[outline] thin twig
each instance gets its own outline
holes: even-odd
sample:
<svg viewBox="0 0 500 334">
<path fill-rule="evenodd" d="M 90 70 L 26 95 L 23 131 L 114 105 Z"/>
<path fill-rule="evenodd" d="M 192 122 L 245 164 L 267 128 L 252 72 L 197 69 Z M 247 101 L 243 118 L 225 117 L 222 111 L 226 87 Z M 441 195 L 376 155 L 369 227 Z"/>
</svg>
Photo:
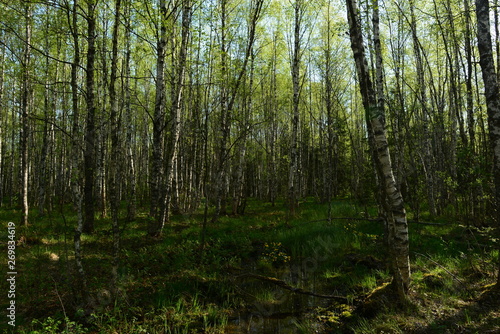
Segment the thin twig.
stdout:
<svg viewBox="0 0 500 334">
<path fill-rule="evenodd" d="M 465 289 L 470 297 L 472 297 L 472 293 L 465 283 L 455 275 L 452 273 L 445 267 L 434 260 L 428 255 L 423 254 L 415 252 L 412 252 L 415 254 L 426 258 L 441 268 L 446 272 L 455 280 L 461 284 Z"/>
<path fill-rule="evenodd" d="M 66 312 L 64 304 L 60 295 L 57 288 L 57 283 L 53 277 L 51 276 L 52 279 L 54 283 L 55 288 L 55 292 L 59 300 L 62 307 L 63 312 L 65 321 L 66 323 L 66 329 L 69 333 L 69 329 L 67 321 L 68 318 Z"/>
<path fill-rule="evenodd" d="M 427 225 L 440 226 L 444 226 L 452 224 L 450 223 L 437 223 L 425 222 L 410 220 L 408 220 L 408 223 L 410 223 L 423 225 Z"/>
</svg>

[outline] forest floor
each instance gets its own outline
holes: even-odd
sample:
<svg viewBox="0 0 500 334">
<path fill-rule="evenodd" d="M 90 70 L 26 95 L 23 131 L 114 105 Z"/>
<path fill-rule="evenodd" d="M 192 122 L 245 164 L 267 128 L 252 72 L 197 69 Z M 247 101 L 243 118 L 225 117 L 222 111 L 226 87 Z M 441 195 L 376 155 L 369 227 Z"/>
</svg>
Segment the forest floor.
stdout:
<svg viewBox="0 0 500 334">
<path fill-rule="evenodd" d="M 396 305 L 388 289 L 391 278 L 386 268 L 386 254 L 383 244 L 383 227 L 380 221 L 365 219 L 375 216 L 376 209 L 359 207 L 349 200 L 335 200 L 331 206 L 331 220 L 327 220 L 329 206 L 309 199 L 300 204 L 300 213 L 290 220 L 282 203 L 275 205 L 250 200 L 245 215 L 221 217 L 218 222 L 207 226 L 205 244 L 201 244 L 203 214 L 173 216 L 162 237 L 153 239 L 147 236 L 148 217 L 144 214 L 129 222 L 122 221 L 122 249 L 119 273 L 119 295 L 115 302 L 111 297 L 112 236 L 110 219 L 97 219 L 95 234 L 83 236 L 84 265 L 93 301 L 90 309 L 82 306 L 74 283 L 76 275 L 72 240 L 75 218 L 70 208 L 41 217 L 32 216 L 30 227 L 16 227 L 17 246 L 16 251 L 16 333 L 468 333 L 500 333 L 500 294 L 494 287 L 497 252 L 491 228 L 468 227 L 465 223 L 447 218 L 426 219 L 429 224 L 410 222 L 412 284 L 407 305 Z M 0 239 L 5 256 L 1 256 L 0 267 L 7 274 L 7 221 L 19 221 L 20 214 L 14 210 L 0 210 Z M 10 332 L 5 313 L 1 325 L 4 333 Z M 10 289 L 4 278 L 0 284 L 2 295 Z M 9 302 L 1 298 L 0 305 L 4 313 Z"/>
</svg>

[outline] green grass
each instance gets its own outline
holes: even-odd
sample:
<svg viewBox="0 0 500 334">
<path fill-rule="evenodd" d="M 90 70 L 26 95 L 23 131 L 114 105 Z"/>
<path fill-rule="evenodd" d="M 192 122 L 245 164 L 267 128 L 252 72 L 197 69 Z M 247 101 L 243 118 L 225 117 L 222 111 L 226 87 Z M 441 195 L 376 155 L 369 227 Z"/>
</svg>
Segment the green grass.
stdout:
<svg viewBox="0 0 500 334">
<path fill-rule="evenodd" d="M 97 219 L 95 234 L 82 237 L 85 267 L 91 293 L 94 298 L 92 314 L 87 314 L 73 286 L 76 275 L 72 242 L 75 217 L 70 206 L 41 218 L 33 215 L 31 227 L 17 227 L 18 240 L 22 235 L 25 241 L 17 247 L 18 281 L 18 333 L 55 332 L 92 333 L 223 333 L 228 324 L 235 328 L 235 319 L 253 313 L 278 323 L 277 317 L 284 317 L 286 324 L 293 324 L 297 333 L 307 332 L 307 328 L 328 332 L 380 333 L 439 332 L 455 326 L 477 332 L 499 329 L 497 298 L 487 297 L 494 293 L 489 284 L 495 281 L 497 251 L 489 229 L 471 229 L 442 217 L 433 221 L 448 225 L 428 225 L 410 224 L 412 279 L 409 306 L 403 308 L 386 302 L 372 313 L 363 311 L 355 301 L 389 282 L 391 278 L 386 266 L 386 254 L 383 244 L 383 227 L 381 223 L 361 219 L 376 214 L 375 207 L 362 208 L 346 200 L 332 201 L 331 218 L 356 218 L 328 220 L 328 205 L 308 199 L 301 203 L 299 215 L 289 218 L 282 202 L 273 206 L 254 200 L 248 200 L 247 214 L 243 216 L 223 216 L 217 223 L 208 225 L 205 245 L 201 244 L 201 213 L 173 217 L 162 238 L 152 239 L 147 236 L 148 216 L 142 213 L 132 222 L 123 221 L 121 262 L 119 272 L 119 296 L 116 302 L 110 298 L 111 285 L 112 239 L 110 219 Z M 351 303 L 343 306 L 324 299 L 293 294 L 268 282 L 242 277 L 245 272 L 276 278 L 291 286 L 318 293 L 349 296 Z M 19 211 L 0 209 L 1 222 L 19 221 Z M 5 241 L 7 228 L 0 230 L 0 239 Z M 0 289 L 6 292 L 6 282 L 1 282 Z M 3 259 L 0 265 L 7 266 Z"/>
</svg>

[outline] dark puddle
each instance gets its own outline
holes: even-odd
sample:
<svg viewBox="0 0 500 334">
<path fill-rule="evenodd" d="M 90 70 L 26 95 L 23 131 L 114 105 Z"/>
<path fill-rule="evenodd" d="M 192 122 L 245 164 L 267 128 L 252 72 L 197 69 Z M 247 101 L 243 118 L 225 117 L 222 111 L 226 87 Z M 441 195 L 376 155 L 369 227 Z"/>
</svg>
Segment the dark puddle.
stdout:
<svg viewBox="0 0 500 334">
<path fill-rule="evenodd" d="M 326 307 L 333 302 L 326 299 L 296 293 L 277 287 L 270 283 L 248 278 L 244 278 L 236 283 L 241 293 L 247 297 L 248 303 L 247 309 L 233 315 L 228 322 L 225 333 L 259 333 L 263 334 L 288 333 L 320 332 L 323 324 L 310 316 L 316 307 Z M 305 272 L 290 266 L 277 269 L 269 275 L 284 281 L 291 286 L 313 292 L 320 292 L 314 272 Z"/>
</svg>

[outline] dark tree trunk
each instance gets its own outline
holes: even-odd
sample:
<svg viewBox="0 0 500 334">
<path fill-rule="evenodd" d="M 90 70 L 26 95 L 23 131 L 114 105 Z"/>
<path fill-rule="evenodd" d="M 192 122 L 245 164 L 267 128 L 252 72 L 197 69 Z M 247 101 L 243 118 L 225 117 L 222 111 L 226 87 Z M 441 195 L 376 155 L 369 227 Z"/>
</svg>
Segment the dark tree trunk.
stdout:
<svg viewBox="0 0 500 334">
<path fill-rule="evenodd" d="M 167 6 L 165 0 L 159 0 L 160 14 L 160 30 L 156 48 L 157 55 L 156 62 L 156 84 L 155 103 L 153 117 L 153 136 L 151 166 L 151 184 L 150 215 L 156 220 L 149 228 L 149 232 L 152 236 L 156 232 L 162 210 L 161 205 L 162 194 L 161 187 L 164 178 L 163 167 L 164 130 L 165 106 L 165 80 L 164 78 L 167 36 L 167 29 L 166 25 L 167 15 Z"/>
<path fill-rule="evenodd" d="M 81 160 L 82 146 L 81 140 L 80 119 L 78 100 L 79 91 L 78 80 L 78 70 L 80 66 L 80 54 L 78 24 L 78 1 L 74 0 L 71 12 L 68 8 L 68 21 L 73 41 L 74 57 L 71 67 L 71 85 L 72 107 L 73 115 L 71 137 L 71 157 L 70 159 L 72 174 L 70 178 L 74 205 L 77 212 L 77 224 L 74 233 L 74 242 L 75 260 L 77 271 L 76 290 L 80 292 L 82 299 L 86 302 L 90 301 L 88 287 L 85 271 L 83 265 L 83 258 L 81 248 L 81 235 L 83 232 L 84 219 L 83 214 L 83 199 L 82 190 L 83 184 Z"/>
<path fill-rule="evenodd" d="M 118 48 L 119 28 L 121 16 L 121 0 L 116 0 L 115 7 L 115 15 L 112 36 L 112 47 L 111 70 L 109 90 L 111 109 L 110 119 L 111 123 L 111 141 L 110 178 L 110 202 L 113 236 L 113 253 L 112 280 L 111 284 L 114 298 L 117 298 L 118 271 L 120 255 L 120 232 L 118 218 L 119 220 L 119 187 L 121 183 L 121 162 L 122 158 L 120 141 L 121 121 L 121 117 L 119 113 L 118 97 L 116 91 L 116 86 L 118 66 Z"/>
<path fill-rule="evenodd" d="M 498 81 L 493 57 L 493 53 L 489 15 L 490 13 L 488 0 L 476 0 L 476 11 L 478 28 L 477 33 L 479 54 L 485 90 L 485 94 L 487 107 L 489 135 L 489 143 L 493 154 L 494 168 L 494 174 L 493 175 L 495 187 L 494 206 L 495 209 L 494 216 L 497 225 L 500 225 L 500 137 L 500 101 Z M 500 269 L 499 271 L 497 285 L 500 285 Z"/>
<path fill-rule="evenodd" d="M 83 230 L 84 233 L 93 233 L 94 227 L 94 218 L 95 214 L 94 199 L 94 185 L 95 157 L 95 115 L 96 111 L 95 100 L 95 60 L 96 52 L 95 41 L 96 27 L 95 8 L 96 4 L 91 0 L 89 0 L 87 8 L 87 39 L 88 47 L 87 54 L 86 77 L 86 96 L 87 110 L 85 140 L 84 163 L 84 200 L 85 216 Z"/>
</svg>

